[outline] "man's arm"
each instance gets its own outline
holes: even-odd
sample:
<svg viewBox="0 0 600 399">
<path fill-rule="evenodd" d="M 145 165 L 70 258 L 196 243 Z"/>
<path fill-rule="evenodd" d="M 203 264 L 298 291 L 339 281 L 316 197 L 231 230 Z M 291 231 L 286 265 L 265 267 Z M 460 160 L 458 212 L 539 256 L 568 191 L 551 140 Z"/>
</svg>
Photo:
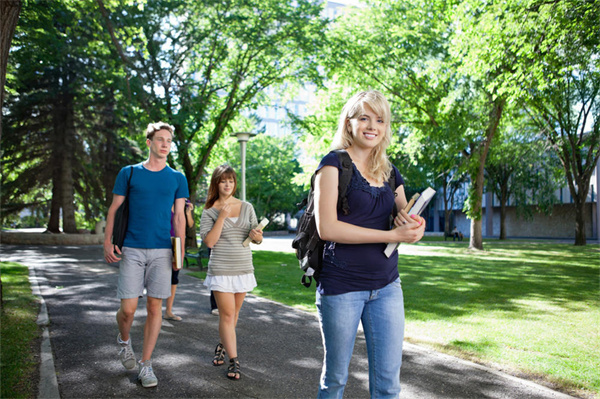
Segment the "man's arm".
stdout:
<svg viewBox="0 0 600 399">
<path fill-rule="evenodd" d="M 174 207 L 173 224 L 175 236 L 180 237 L 182 249 L 182 254 L 185 254 L 185 226 L 186 224 L 184 211 L 185 207 L 185 198 L 179 198 L 175 200 Z"/>
<path fill-rule="evenodd" d="M 113 263 L 118 261 L 121 259 L 115 255 L 115 250 L 120 256 L 121 250 L 117 246 L 112 244 L 112 236 L 114 227 L 115 215 L 117 210 L 121 205 L 124 201 L 126 197 L 121 195 L 113 194 L 113 200 L 108 210 L 107 215 L 104 237 L 104 256 L 105 260 L 109 263 Z"/>
</svg>

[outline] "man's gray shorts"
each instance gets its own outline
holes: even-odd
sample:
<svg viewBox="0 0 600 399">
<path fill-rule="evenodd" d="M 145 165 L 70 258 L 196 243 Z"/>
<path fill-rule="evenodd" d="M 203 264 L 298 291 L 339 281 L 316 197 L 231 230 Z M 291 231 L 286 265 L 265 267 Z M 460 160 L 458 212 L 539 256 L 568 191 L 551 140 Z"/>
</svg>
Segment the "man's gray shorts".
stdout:
<svg viewBox="0 0 600 399">
<path fill-rule="evenodd" d="M 147 249 L 123 247 L 122 252 L 122 259 L 119 266 L 119 272 L 117 298 L 122 299 L 137 298 L 143 295 L 143 289 L 146 288 L 148 297 L 164 299 L 171 296 L 172 251 L 170 248 Z"/>
</svg>

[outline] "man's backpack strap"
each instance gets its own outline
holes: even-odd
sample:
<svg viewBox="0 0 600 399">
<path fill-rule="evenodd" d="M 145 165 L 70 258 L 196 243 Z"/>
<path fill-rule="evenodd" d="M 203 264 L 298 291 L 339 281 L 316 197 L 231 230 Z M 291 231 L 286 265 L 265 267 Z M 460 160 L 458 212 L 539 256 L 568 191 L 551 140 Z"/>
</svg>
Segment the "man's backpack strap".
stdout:
<svg viewBox="0 0 600 399">
<path fill-rule="evenodd" d="M 341 209 L 344 215 L 348 215 L 350 213 L 347 196 L 347 190 L 350 184 L 352 176 L 352 160 L 346 150 L 334 150 L 337 156 L 341 167 L 341 173 L 339 178 L 338 189 L 338 201 L 337 210 Z"/>
</svg>

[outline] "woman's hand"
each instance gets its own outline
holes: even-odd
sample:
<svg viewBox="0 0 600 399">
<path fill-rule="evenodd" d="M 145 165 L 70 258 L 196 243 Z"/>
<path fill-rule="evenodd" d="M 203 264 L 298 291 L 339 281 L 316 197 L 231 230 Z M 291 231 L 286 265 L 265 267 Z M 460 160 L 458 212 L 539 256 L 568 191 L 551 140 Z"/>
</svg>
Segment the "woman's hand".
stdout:
<svg viewBox="0 0 600 399">
<path fill-rule="evenodd" d="M 253 243 L 258 244 L 262 243 L 263 239 L 263 234 L 262 230 L 256 229 L 252 229 L 251 231 L 250 229 L 249 235 Z"/>
<path fill-rule="evenodd" d="M 409 215 L 405 210 L 401 210 L 393 221 L 396 227 L 393 231 L 396 239 L 393 241 L 397 242 L 414 243 L 419 241 L 423 237 L 426 224 L 424 219 L 417 215 Z"/>
<path fill-rule="evenodd" d="M 219 214 L 219 218 L 228 218 L 232 211 L 232 207 L 227 203 L 225 203 L 221 209 Z"/>
</svg>

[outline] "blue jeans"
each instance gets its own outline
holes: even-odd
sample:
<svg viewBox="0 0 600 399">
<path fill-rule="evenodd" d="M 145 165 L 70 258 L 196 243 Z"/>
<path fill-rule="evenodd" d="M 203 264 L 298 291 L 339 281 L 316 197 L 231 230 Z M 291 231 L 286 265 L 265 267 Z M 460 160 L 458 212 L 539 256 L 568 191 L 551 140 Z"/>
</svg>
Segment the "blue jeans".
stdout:
<svg viewBox="0 0 600 399">
<path fill-rule="evenodd" d="M 367 346 L 369 369 L 369 389 L 371 398 L 398 398 L 400 391 L 400 371 L 402 359 L 402 348 L 404 333 L 404 314 L 403 295 L 400 278 L 379 290 L 354 292 L 338 295 L 321 295 L 317 292 L 316 301 L 325 354 L 319 389 L 318 398 L 342 398 L 348 377 L 348 369 L 353 350 L 359 322 L 362 321 Z"/>
</svg>

